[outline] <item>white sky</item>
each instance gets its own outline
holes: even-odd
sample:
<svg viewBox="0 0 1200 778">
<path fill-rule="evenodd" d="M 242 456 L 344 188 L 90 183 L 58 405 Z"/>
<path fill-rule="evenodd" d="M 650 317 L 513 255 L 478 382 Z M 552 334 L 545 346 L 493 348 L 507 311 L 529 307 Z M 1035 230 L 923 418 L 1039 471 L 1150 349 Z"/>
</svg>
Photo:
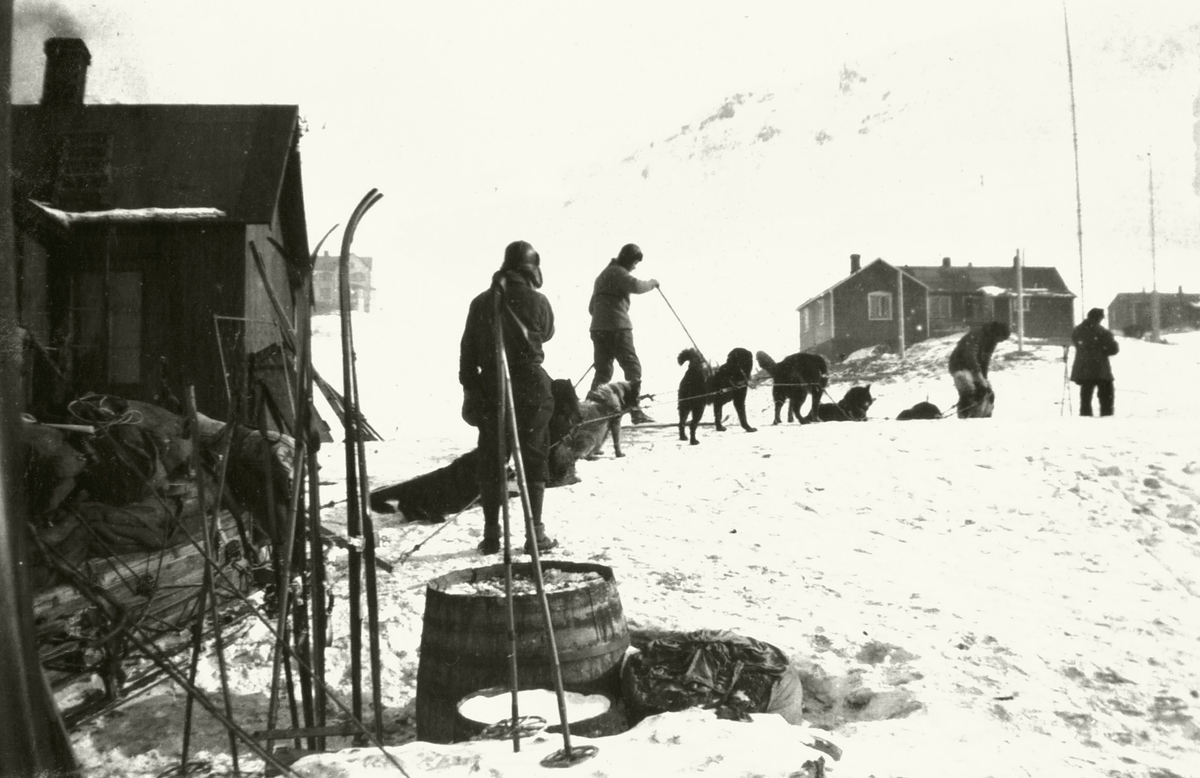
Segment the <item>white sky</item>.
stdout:
<svg viewBox="0 0 1200 778">
<path fill-rule="evenodd" d="M 40 96 L 41 41 L 51 33 L 83 35 L 93 55 L 86 99 L 98 102 L 295 103 L 309 126 L 302 147 L 309 226 L 313 241 L 346 216 L 372 186 L 385 195 L 356 233 L 354 252 L 375 257 L 379 308 L 401 308 L 455 340 L 468 295 L 483 285 L 510 239 L 530 239 L 547 260 L 547 291 L 558 310 L 579 317 L 593 275 L 627 240 L 642 243 L 649 259 L 642 269 L 696 307 L 679 313 L 691 326 L 713 305 L 694 277 L 724 263 L 735 231 L 746 296 L 772 282 L 757 306 L 772 311 L 771 330 L 792 338 L 795 306 L 843 275 L 850 252 L 906 264 L 934 264 L 943 255 L 978 264 L 1005 264 L 1019 246 L 1031 265 L 1056 264 L 1070 287 L 1079 292 L 1070 114 L 1061 3 L 1049 2 L 692 2 L 443 2 L 251 0 L 165 3 L 158 0 L 64 1 L 53 5 L 17 0 L 14 100 L 33 103 Z M 1200 291 L 1200 199 L 1197 192 L 1196 107 L 1200 93 L 1200 4 L 1183 0 L 1068 1 L 1079 120 L 1087 305 L 1106 305 L 1114 293 L 1151 286 L 1147 151 L 1154 149 L 1158 287 Z M 890 145 L 874 180 L 838 181 L 844 157 L 835 157 L 821 186 L 844 190 L 807 193 L 832 203 L 864 201 L 874 207 L 843 234 L 819 221 L 794 234 L 739 221 L 738 212 L 719 204 L 721 220 L 692 207 L 637 209 L 612 191 L 599 198 L 589 218 L 605 228 L 589 230 L 562 205 L 636 155 L 712 115 L 730 95 L 775 93 L 836 78 L 843 65 L 869 76 L 869 88 L 887 88 L 902 123 L 882 126 L 877 136 Z M 658 201 L 705 197 L 686 176 L 649 190 Z M 977 180 L 989 195 L 964 199 L 943 182 Z M 908 196 L 924 170 L 929 172 L 922 198 Z M 983 187 L 1007 176 L 1008 188 Z M 731 180 L 746 171 L 717 170 Z"/>
</svg>

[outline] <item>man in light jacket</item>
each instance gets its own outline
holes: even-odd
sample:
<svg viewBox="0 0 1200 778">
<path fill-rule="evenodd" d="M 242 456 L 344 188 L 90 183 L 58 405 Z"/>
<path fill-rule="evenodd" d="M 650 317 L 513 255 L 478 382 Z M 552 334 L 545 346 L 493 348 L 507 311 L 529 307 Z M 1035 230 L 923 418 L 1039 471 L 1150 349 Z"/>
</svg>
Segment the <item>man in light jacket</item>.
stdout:
<svg viewBox="0 0 1200 778">
<path fill-rule="evenodd" d="M 591 315 L 590 333 L 594 349 L 594 376 L 592 389 L 612 381 L 614 360 L 621 365 L 625 380 L 631 384 L 631 395 L 635 398 L 630 420 L 636 424 L 654 422 L 639 407 L 642 370 L 634 345 L 632 325 L 629 312 L 631 294 L 643 294 L 660 287 L 656 279 L 640 280 L 631 274 L 643 258 L 643 252 L 636 244 L 626 244 L 596 279 L 588 310 Z"/>
<path fill-rule="evenodd" d="M 1109 358 L 1118 353 L 1119 347 L 1112 333 L 1100 324 L 1105 315 L 1101 308 L 1093 308 L 1088 313 L 1085 320 L 1073 330 L 1072 339 L 1076 352 L 1070 379 L 1080 386 L 1080 416 L 1092 416 L 1092 397 L 1094 391 L 1098 396 L 1101 416 L 1112 416 L 1114 409 L 1114 381 Z"/>
</svg>

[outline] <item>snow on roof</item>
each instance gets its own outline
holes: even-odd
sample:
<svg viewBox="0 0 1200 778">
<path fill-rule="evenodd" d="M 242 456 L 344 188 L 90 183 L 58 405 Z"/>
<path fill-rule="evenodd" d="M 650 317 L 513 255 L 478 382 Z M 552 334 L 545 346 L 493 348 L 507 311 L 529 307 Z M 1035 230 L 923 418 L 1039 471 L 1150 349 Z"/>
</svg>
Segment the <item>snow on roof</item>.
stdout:
<svg viewBox="0 0 1200 778">
<path fill-rule="evenodd" d="M 64 211 L 32 199 L 31 202 L 48 216 L 66 228 L 73 224 L 94 223 L 133 223 L 202 221 L 222 219 L 226 217 L 226 213 L 220 209 L 203 207 L 161 208 L 115 209 L 96 211 L 72 212 Z"/>
</svg>

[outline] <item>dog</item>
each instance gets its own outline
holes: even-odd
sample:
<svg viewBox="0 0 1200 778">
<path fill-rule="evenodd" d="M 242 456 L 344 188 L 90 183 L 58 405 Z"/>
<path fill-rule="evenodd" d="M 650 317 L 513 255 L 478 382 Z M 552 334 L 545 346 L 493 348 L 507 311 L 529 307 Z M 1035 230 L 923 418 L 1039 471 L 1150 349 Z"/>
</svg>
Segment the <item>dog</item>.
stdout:
<svg viewBox="0 0 1200 778">
<path fill-rule="evenodd" d="M 678 412 L 679 416 L 678 428 L 680 441 L 689 440 L 691 445 L 699 445 L 696 432 L 707 405 L 713 404 L 716 430 L 722 432 L 726 429 L 722 421 L 724 405 L 728 402 L 733 402 L 741 427 L 748 432 L 758 431 L 747 420 L 745 404 L 750 374 L 753 368 L 753 358 L 749 349 L 735 348 L 728 353 L 726 363 L 714 370 L 696 349 L 690 348 L 681 352 L 678 357 L 678 365 L 688 364 L 679 386 Z M 685 425 L 690 433 L 685 433 Z"/>
<path fill-rule="evenodd" d="M 551 385 L 551 393 L 554 400 L 554 410 L 549 423 L 550 445 L 549 462 L 550 478 L 546 486 L 551 487 L 576 484 L 580 482 L 575 466 L 577 457 L 569 438 L 583 420 L 581 406 L 573 383 L 568 379 L 553 379 Z"/>
<path fill-rule="evenodd" d="M 848 389 L 842 399 L 836 403 L 819 403 L 817 411 L 817 419 L 822 422 L 831 421 L 865 421 L 867 417 L 867 412 L 874 401 L 869 384 L 865 386 L 855 386 Z"/>
<path fill-rule="evenodd" d="M 939 407 L 932 403 L 927 401 L 922 401 L 907 409 L 900 412 L 896 418 L 898 420 L 937 420 L 942 418 L 943 414 Z"/>
<path fill-rule="evenodd" d="M 629 413 L 637 399 L 634 395 L 631 384 L 624 380 L 601 385 L 589 391 L 584 400 L 579 401 L 580 422 L 564 440 L 578 459 L 594 460 L 600 456 L 604 441 L 611 436 L 613 444 L 614 457 L 624 457 L 621 447 L 621 427 L 623 415 Z"/>
<path fill-rule="evenodd" d="M 478 482 L 479 450 L 473 450 L 457 458 L 447 465 L 403 482 L 373 490 L 369 497 L 370 509 L 377 513 L 401 513 L 407 521 L 443 522 L 450 515 L 459 513 L 471 506 L 480 495 Z M 549 487 L 579 482 L 574 470 L 576 458 L 572 449 L 564 441 L 582 420 L 580 404 L 571 381 L 566 379 L 554 379 L 551 385 L 554 408 L 549 424 L 551 446 L 549 462 L 550 472 Z"/>
<path fill-rule="evenodd" d="M 956 406 L 958 418 L 988 418 L 992 416 L 995 402 L 995 394 L 988 378 L 990 361 L 998 342 L 1005 340 L 1011 335 L 1009 326 L 1002 322 L 993 321 L 970 330 L 959 340 L 949 358 L 948 368 L 960 397 Z"/>
<path fill-rule="evenodd" d="M 774 425 L 781 424 L 781 409 L 786 402 L 788 409 L 788 422 L 803 420 L 799 410 L 810 393 L 812 400 L 809 416 L 810 421 L 816 418 L 820 397 L 828 385 L 828 364 L 822 356 L 800 352 L 788 356 L 777 363 L 763 351 L 755 353 L 759 366 L 773 378 Z"/>
<path fill-rule="evenodd" d="M 444 522 L 448 515 L 458 513 L 468 508 L 480 495 L 478 472 L 480 454 L 478 448 L 458 457 L 447 465 L 398 484 L 372 490 L 369 497 L 370 509 L 377 513 L 401 513 L 407 521 L 421 521 Z"/>
</svg>

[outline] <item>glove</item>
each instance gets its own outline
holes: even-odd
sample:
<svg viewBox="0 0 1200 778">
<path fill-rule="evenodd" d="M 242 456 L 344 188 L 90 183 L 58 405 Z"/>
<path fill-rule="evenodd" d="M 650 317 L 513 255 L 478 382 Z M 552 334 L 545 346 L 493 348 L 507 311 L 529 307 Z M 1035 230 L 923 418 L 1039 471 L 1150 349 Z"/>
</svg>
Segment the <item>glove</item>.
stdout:
<svg viewBox="0 0 1200 778">
<path fill-rule="evenodd" d="M 658 289 L 660 288 L 660 284 L 658 280 L 656 279 L 651 279 L 650 282 L 652 284 L 653 288 Z"/>
<path fill-rule="evenodd" d="M 461 414 L 464 421 L 468 424 L 474 427 L 479 427 L 483 420 L 484 412 L 484 399 L 480 393 L 476 390 L 464 388 L 464 394 Z"/>
</svg>

